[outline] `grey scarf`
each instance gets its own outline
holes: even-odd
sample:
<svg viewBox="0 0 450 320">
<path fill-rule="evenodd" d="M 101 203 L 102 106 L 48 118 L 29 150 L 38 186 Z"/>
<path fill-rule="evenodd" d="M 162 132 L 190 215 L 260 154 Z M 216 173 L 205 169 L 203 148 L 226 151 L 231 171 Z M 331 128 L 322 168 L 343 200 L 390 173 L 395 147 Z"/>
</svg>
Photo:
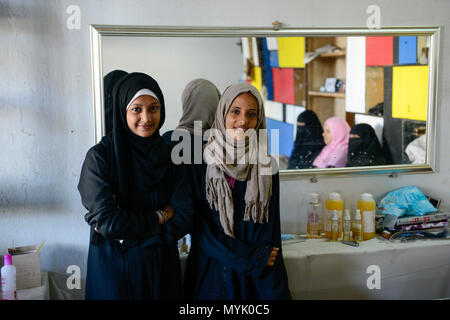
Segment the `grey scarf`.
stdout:
<svg viewBox="0 0 450 320">
<path fill-rule="evenodd" d="M 202 129 L 205 130 L 210 128 L 213 122 L 220 97 L 220 92 L 212 82 L 204 79 L 195 79 L 188 83 L 182 94 L 182 102 L 183 114 L 176 129 L 180 129 L 180 128 L 188 130 L 192 134 L 194 134 L 194 121 L 202 121 Z"/>
<path fill-rule="evenodd" d="M 234 222 L 234 208 L 231 189 L 227 181 L 225 174 L 239 181 L 248 181 L 245 195 L 245 206 L 244 221 L 252 220 L 259 223 L 268 222 L 268 209 L 270 198 L 272 194 L 272 172 L 270 159 L 267 153 L 267 135 L 260 135 L 259 129 L 266 129 L 265 116 L 263 102 L 259 92 L 255 87 L 245 83 L 239 83 L 228 87 L 221 97 L 214 122 L 211 128 L 210 136 L 205 151 L 205 159 L 208 164 L 206 174 L 206 195 L 211 208 L 218 211 L 221 224 L 226 234 L 234 238 L 233 226 Z M 249 140 L 236 141 L 226 134 L 225 119 L 232 103 L 238 95 L 247 92 L 252 94 L 258 102 L 258 118 L 254 133 Z M 236 155 L 234 163 L 230 163 L 226 158 L 232 154 Z M 260 152 L 264 157 L 258 157 Z"/>
</svg>

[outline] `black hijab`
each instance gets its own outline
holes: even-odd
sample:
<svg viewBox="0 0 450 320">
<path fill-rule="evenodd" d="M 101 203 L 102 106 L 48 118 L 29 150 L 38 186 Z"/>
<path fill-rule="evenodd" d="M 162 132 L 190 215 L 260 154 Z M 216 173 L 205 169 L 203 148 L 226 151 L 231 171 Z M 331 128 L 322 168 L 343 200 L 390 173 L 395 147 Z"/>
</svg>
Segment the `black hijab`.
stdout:
<svg viewBox="0 0 450 320">
<path fill-rule="evenodd" d="M 387 164 L 381 146 L 373 128 L 368 124 L 362 123 L 356 125 L 351 129 L 350 134 L 357 134 L 360 138 L 354 138 L 350 137 L 349 142 L 347 167 L 363 166 L 382 165 Z"/>
<path fill-rule="evenodd" d="M 114 85 L 119 79 L 128 73 L 124 71 L 120 70 L 113 70 L 107 74 L 104 78 L 103 91 L 104 89 L 104 99 L 105 121 L 105 135 L 108 135 L 112 131 L 113 113 L 113 100 L 112 93 Z"/>
<path fill-rule="evenodd" d="M 293 169 L 312 168 L 312 164 L 314 160 L 318 155 L 325 145 L 322 134 L 323 134 L 323 128 L 316 114 L 312 110 L 307 110 L 298 115 L 297 122 L 304 123 L 305 125 L 297 125 L 297 132 L 293 150 L 289 162 L 288 169 Z"/>
<path fill-rule="evenodd" d="M 142 73 L 131 73 L 119 79 L 113 89 L 113 120 L 112 141 L 114 149 L 115 166 L 114 171 L 117 182 L 119 196 L 122 203 L 129 201 L 131 193 L 135 195 L 137 190 L 144 191 L 155 191 L 162 182 L 167 173 L 170 161 L 170 155 L 169 150 L 161 138 L 159 131 L 165 120 L 165 110 L 164 97 L 158 84 L 154 79 L 147 75 Z M 160 105 L 160 119 L 158 127 L 152 136 L 145 138 L 135 135 L 130 129 L 127 124 L 126 115 L 126 107 L 131 101 L 137 91 L 145 88 L 151 90 L 158 98 Z"/>
</svg>

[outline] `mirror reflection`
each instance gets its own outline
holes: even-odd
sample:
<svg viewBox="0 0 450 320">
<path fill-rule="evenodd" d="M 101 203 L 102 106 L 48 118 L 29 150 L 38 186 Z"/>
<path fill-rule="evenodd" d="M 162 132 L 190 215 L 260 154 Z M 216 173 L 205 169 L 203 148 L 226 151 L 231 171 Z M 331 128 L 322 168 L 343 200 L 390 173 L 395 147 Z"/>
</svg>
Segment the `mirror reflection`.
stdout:
<svg viewBox="0 0 450 320">
<path fill-rule="evenodd" d="M 174 130 L 180 124 L 183 112 L 182 93 L 188 83 L 197 78 L 209 80 L 221 93 L 228 85 L 238 82 L 246 82 L 255 86 L 264 97 L 270 154 L 278 156 L 281 169 L 332 168 L 387 165 L 398 164 L 424 164 L 426 157 L 426 132 L 428 101 L 428 56 L 430 45 L 430 36 L 412 36 L 284 37 L 256 38 L 168 37 L 134 37 L 130 36 L 106 37 L 102 40 L 102 55 L 105 95 L 105 127 L 108 131 L 108 106 L 107 87 L 114 83 L 113 74 L 138 71 L 146 73 L 157 79 L 165 95 L 167 119 L 160 134 Z M 277 129 L 279 140 L 271 136 L 272 129 Z"/>
</svg>

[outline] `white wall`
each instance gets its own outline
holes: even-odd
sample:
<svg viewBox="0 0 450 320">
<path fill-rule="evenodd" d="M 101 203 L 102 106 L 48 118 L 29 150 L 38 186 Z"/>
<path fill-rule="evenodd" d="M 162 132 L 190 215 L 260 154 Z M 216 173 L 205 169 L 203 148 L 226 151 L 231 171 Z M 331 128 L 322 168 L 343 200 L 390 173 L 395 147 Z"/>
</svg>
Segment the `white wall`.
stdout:
<svg viewBox="0 0 450 320">
<path fill-rule="evenodd" d="M 169 130 L 173 130 L 178 124 L 182 114 L 181 95 L 187 83 L 196 78 L 204 78 L 214 83 L 221 93 L 227 86 L 240 80 L 244 73 L 241 48 L 238 44 L 241 38 L 198 38 L 168 37 L 162 38 L 156 37 L 148 38 L 138 37 L 104 37 L 102 44 L 102 58 L 104 75 L 113 70 L 120 69 L 129 72 L 137 71 L 147 73 L 157 80 L 164 95 L 166 110 L 166 120 L 161 130 L 161 134 Z"/>
<path fill-rule="evenodd" d="M 85 274 L 89 229 L 83 218 L 85 212 L 76 188 L 82 163 L 86 152 L 94 144 L 93 109 L 90 74 L 89 24 L 201 26 L 269 26 L 276 19 L 291 27 L 366 26 L 366 8 L 374 3 L 381 7 L 381 25 L 386 26 L 420 26 L 443 25 L 439 71 L 439 91 L 438 136 L 445 136 L 450 118 L 449 50 L 450 46 L 448 35 L 450 4 L 447 0 L 427 2 L 422 1 L 358 0 L 339 2 L 333 0 L 313 1 L 230 0 L 226 1 L 181 0 L 127 1 L 112 0 L 92 1 L 30 1 L 0 1 L 0 147 L 0 254 L 4 254 L 14 238 L 16 245 L 39 244 L 47 240 L 41 251 L 42 269 L 63 272 L 70 264 L 78 264 Z M 450 197 L 447 192 L 450 178 L 450 146 L 445 138 L 437 141 L 438 173 L 406 175 L 393 179 L 383 176 L 363 176 L 321 179 L 313 185 L 306 179 L 281 182 L 282 232 L 295 232 L 302 228 L 297 222 L 305 220 L 300 214 L 307 193 L 316 191 L 326 193 L 336 190 L 342 192 L 347 199 L 352 200 L 361 192 L 372 192 L 377 199 L 394 188 L 414 184 L 448 204 Z M 68 30 L 66 8 L 73 3 L 81 8 L 81 29 Z"/>
</svg>

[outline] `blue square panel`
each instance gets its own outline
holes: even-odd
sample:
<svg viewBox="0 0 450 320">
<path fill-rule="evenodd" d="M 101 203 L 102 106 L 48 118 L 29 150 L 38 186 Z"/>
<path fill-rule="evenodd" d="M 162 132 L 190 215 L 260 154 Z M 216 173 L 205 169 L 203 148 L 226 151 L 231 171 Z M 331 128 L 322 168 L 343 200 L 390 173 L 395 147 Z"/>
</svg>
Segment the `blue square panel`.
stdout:
<svg viewBox="0 0 450 320">
<path fill-rule="evenodd" d="M 270 66 L 273 68 L 278 68 L 279 66 L 278 55 L 278 51 L 272 50 L 269 51 L 269 56 Z"/>
<path fill-rule="evenodd" d="M 269 148 L 269 154 L 276 155 L 277 144 L 278 145 L 279 155 L 284 155 L 290 158 L 294 144 L 293 133 L 293 125 L 288 123 L 276 120 L 270 118 L 266 118 L 266 123 L 268 132 Z M 274 141 L 272 141 L 272 130 L 278 130 L 278 142 L 274 137 Z"/>
<path fill-rule="evenodd" d="M 399 44 L 398 48 L 399 52 L 398 54 L 399 60 L 398 59 L 399 65 L 412 64 L 416 64 L 417 62 L 417 37 L 415 36 L 401 36 L 399 37 L 398 38 Z"/>
</svg>

